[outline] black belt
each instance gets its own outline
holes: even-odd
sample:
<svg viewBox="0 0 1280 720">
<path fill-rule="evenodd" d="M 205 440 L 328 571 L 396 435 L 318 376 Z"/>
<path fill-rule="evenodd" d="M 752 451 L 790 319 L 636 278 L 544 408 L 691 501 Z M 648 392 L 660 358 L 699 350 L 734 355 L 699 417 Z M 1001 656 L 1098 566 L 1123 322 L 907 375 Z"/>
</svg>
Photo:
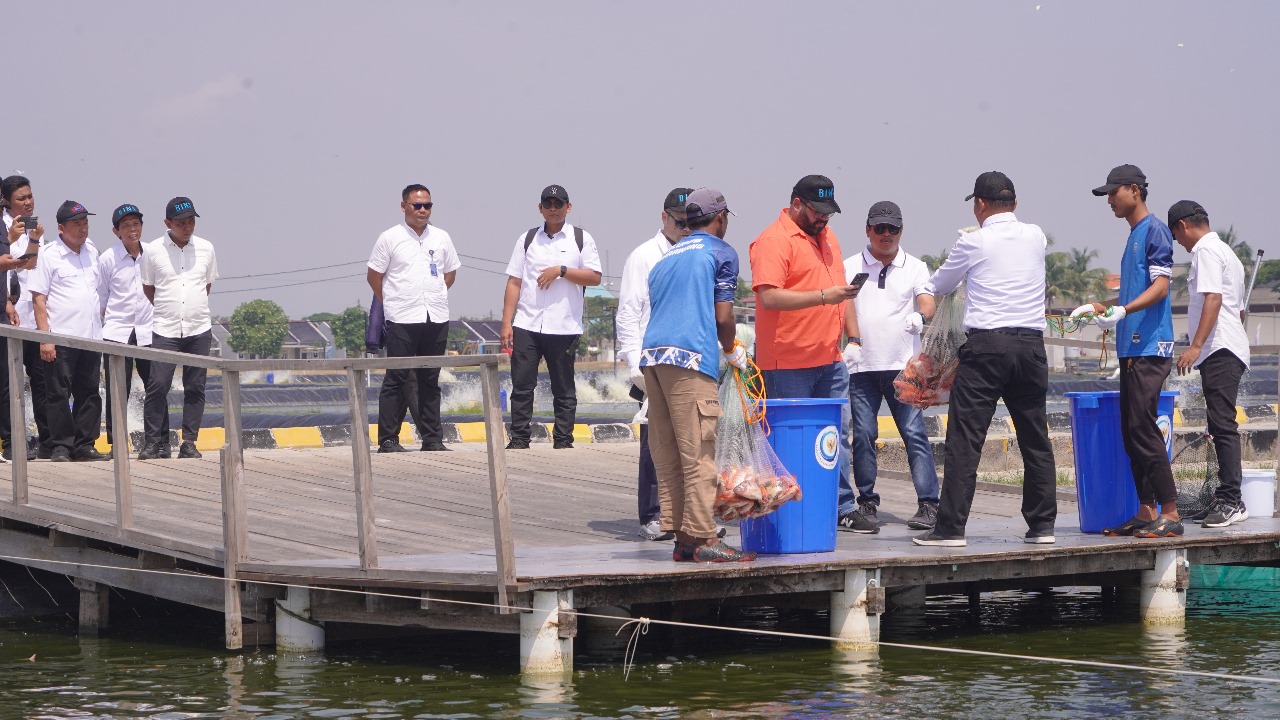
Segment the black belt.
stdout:
<svg viewBox="0 0 1280 720">
<path fill-rule="evenodd" d="M 1018 336 L 1043 338 L 1043 330 L 1020 327 L 1006 327 L 1004 328 L 982 329 L 969 330 L 965 333 L 969 336 L 986 333 L 997 333 Z"/>
</svg>

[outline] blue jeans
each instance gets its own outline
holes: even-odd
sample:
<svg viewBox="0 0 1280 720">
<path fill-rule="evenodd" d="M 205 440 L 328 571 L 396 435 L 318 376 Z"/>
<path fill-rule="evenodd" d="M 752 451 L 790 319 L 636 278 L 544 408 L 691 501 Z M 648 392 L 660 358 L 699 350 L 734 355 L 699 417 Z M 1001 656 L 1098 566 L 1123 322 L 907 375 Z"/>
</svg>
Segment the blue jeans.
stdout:
<svg viewBox="0 0 1280 720">
<path fill-rule="evenodd" d="M 860 503 L 879 504 L 879 496 L 873 491 L 878 469 L 875 444 L 878 436 L 878 414 L 882 400 L 886 400 L 906 448 L 909 466 L 918 501 L 937 504 L 939 500 L 939 484 L 933 451 L 924 424 L 922 410 L 898 401 L 892 384 L 899 370 L 858 372 L 849 376 L 850 407 L 853 419 L 852 438 L 852 469 Z"/>
<path fill-rule="evenodd" d="M 766 370 L 762 372 L 768 398 L 848 398 L 849 375 L 843 361 L 828 365 L 799 369 Z M 842 515 L 854 510 L 854 492 L 850 482 L 850 407 L 846 404 L 841 407 L 841 441 L 838 459 L 839 481 L 838 513 Z"/>
</svg>

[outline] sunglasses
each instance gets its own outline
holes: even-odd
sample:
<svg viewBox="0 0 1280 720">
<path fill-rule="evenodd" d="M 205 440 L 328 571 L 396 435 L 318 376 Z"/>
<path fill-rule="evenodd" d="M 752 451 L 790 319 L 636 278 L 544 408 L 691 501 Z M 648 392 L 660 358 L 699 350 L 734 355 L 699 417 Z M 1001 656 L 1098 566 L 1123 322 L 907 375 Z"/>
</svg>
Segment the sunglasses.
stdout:
<svg viewBox="0 0 1280 720">
<path fill-rule="evenodd" d="M 667 213 L 668 218 L 669 218 L 677 229 L 687 229 L 688 225 L 686 220 L 682 220 L 677 218 L 673 215 L 671 213 Z"/>
<path fill-rule="evenodd" d="M 431 210 L 433 207 L 433 202 L 414 202 L 410 203 L 411 207 L 415 210 L 424 210 L 422 209 Z"/>
<path fill-rule="evenodd" d="M 881 235 L 890 235 L 897 236 L 901 231 L 901 227 L 900 227 L 885 223 L 875 224 L 873 228 L 874 233 Z"/>
<path fill-rule="evenodd" d="M 802 203 L 812 211 L 816 215 L 822 217 L 829 217 L 834 213 L 827 213 L 819 211 L 813 204 L 806 200 L 801 199 Z"/>
<path fill-rule="evenodd" d="M 541 202 L 541 206 L 545 209 L 558 209 L 565 206 L 565 202 L 557 199 L 546 199 Z"/>
</svg>

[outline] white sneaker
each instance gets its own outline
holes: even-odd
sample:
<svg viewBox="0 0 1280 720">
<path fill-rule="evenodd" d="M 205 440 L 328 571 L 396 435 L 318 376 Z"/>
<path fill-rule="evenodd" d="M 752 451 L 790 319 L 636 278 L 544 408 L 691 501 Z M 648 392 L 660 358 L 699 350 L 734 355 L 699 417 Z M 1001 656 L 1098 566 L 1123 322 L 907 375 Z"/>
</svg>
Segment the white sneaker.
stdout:
<svg viewBox="0 0 1280 720">
<path fill-rule="evenodd" d="M 659 521 L 655 520 L 640 525 L 638 535 L 646 540 L 655 541 L 668 541 L 674 539 L 674 533 L 669 532 L 665 533 L 663 532 Z"/>
</svg>

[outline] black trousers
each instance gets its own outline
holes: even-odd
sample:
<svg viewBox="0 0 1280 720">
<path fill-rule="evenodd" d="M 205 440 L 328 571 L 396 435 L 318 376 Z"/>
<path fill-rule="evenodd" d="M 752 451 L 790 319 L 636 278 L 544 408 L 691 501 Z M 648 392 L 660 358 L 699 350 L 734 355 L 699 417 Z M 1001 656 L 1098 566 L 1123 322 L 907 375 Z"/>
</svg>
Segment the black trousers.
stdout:
<svg viewBox="0 0 1280 720">
<path fill-rule="evenodd" d="M 407 405 L 410 401 L 409 390 L 416 384 L 415 402 L 418 411 L 413 415 L 424 444 L 442 442 L 440 368 L 413 369 L 387 369 L 379 395 L 378 430 L 378 444 L 391 440 L 398 440 Z M 449 322 L 397 323 L 386 321 L 384 335 L 388 357 L 439 356 L 446 352 Z"/>
<path fill-rule="evenodd" d="M 517 327 L 513 330 L 513 351 L 511 357 L 512 392 L 511 401 L 512 439 L 529 440 L 535 389 L 537 385 L 539 362 L 545 360 L 549 373 L 555 419 L 553 437 L 555 442 L 572 443 L 576 411 L 576 386 L 574 376 L 574 364 L 580 336 L 537 333 Z"/>
<path fill-rule="evenodd" d="M 10 449 L 12 440 L 10 410 L 11 405 L 9 393 L 8 350 L 7 338 L 0 338 L 0 440 L 3 444 L 3 449 Z"/>
<path fill-rule="evenodd" d="M 648 424 L 640 424 L 640 446 L 638 476 L 638 490 L 637 494 L 639 523 L 643 524 L 660 519 L 660 505 L 656 469 L 651 456 L 648 443 Z"/>
<path fill-rule="evenodd" d="M 39 349 L 39 343 L 32 341 L 23 341 L 23 360 L 31 391 L 31 405 L 34 419 L 37 429 L 38 448 L 43 456 L 47 456 L 52 448 L 46 410 L 46 405 L 44 371 L 44 361 L 40 358 Z"/>
<path fill-rule="evenodd" d="M 45 384 L 46 414 L 50 435 L 51 448 L 63 447 L 73 454 L 92 449 L 101 432 L 102 400 L 99 392 L 101 357 L 99 353 L 59 346 L 56 350 L 56 359 L 45 363 L 43 369 Z"/>
<path fill-rule="evenodd" d="M 1120 395 L 1121 432 L 1124 447 L 1128 455 L 1138 497 L 1143 505 L 1171 505 L 1176 502 L 1177 494 L 1165 441 L 1157 423 L 1158 403 L 1163 385 L 1172 368 L 1173 359 L 1151 356 L 1121 358 Z"/>
<path fill-rule="evenodd" d="M 963 536 L 975 492 L 977 471 L 984 443 L 998 400 L 1002 398 L 1011 417 L 1024 466 L 1022 514 L 1030 529 L 1035 531 L 1052 530 L 1056 519 L 1056 468 L 1048 431 L 1045 405 L 1048 379 L 1047 362 L 1042 335 L 1039 331 L 1011 329 L 996 331 L 973 331 L 959 351 L 960 364 L 951 392 L 944 457 L 944 475 L 935 532 L 946 537 Z"/>
<path fill-rule="evenodd" d="M 149 376 L 145 381 L 146 393 L 144 405 L 144 448 L 154 444 L 169 445 L 169 423 L 168 396 L 177 365 L 169 363 L 151 362 Z M 183 365 L 184 396 L 182 430 L 182 442 L 195 442 L 202 422 L 205 402 L 206 369 Z M 212 334 L 210 329 L 202 333 L 180 338 L 172 338 L 154 334 L 151 348 L 208 356 L 212 345 Z"/>
<path fill-rule="evenodd" d="M 1241 450 L 1236 413 L 1236 406 L 1240 381 L 1246 366 L 1231 350 L 1220 349 L 1204 360 L 1199 367 L 1206 406 L 1208 431 L 1212 436 L 1218 460 L 1218 473 L 1219 483 L 1215 493 L 1216 499 L 1236 504 L 1242 502 L 1240 493 L 1242 477 Z"/>
<path fill-rule="evenodd" d="M 113 401 L 109 371 L 109 356 L 103 355 L 103 375 L 105 383 L 106 406 L 105 419 L 108 443 L 114 445 L 112 430 L 112 411 Z M 131 387 L 135 360 L 125 357 L 125 365 L 126 405 Z M 136 364 L 138 374 L 145 389 L 150 373 L 150 361 L 137 359 Z M 126 344 L 137 346 L 136 331 L 132 331 Z"/>
</svg>

